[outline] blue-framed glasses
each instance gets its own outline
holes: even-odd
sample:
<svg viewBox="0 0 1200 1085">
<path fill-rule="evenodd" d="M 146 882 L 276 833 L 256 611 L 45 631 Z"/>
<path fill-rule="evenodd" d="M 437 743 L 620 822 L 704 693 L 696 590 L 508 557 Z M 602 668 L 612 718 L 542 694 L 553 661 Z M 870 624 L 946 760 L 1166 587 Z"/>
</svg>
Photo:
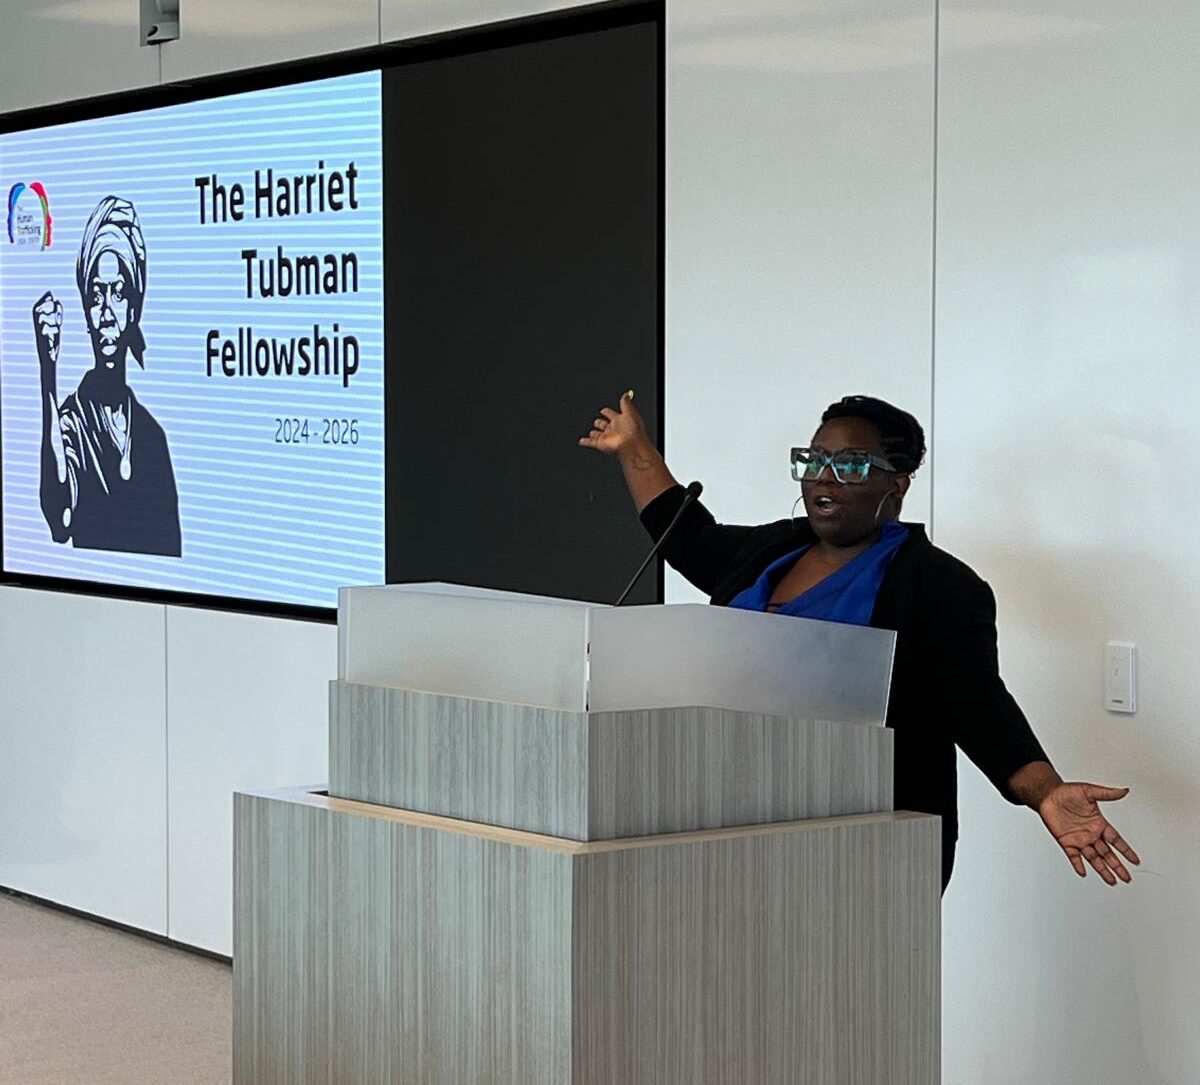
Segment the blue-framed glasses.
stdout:
<svg viewBox="0 0 1200 1085">
<path fill-rule="evenodd" d="M 836 481 L 840 484 L 857 484 L 865 482 L 872 466 L 891 472 L 897 470 L 887 459 L 859 449 L 842 449 L 832 453 L 820 447 L 800 447 L 791 449 L 791 471 L 794 481 L 817 480 L 826 466 L 830 467 Z"/>
</svg>

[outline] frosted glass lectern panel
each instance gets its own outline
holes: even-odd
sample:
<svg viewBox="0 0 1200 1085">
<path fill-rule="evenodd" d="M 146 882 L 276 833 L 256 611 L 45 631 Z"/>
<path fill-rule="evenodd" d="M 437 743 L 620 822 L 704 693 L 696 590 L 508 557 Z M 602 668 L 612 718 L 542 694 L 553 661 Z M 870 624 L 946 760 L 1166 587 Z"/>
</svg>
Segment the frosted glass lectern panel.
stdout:
<svg viewBox="0 0 1200 1085">
<path fill-rule="evenodd" d="M 797 715 L 849 723 L 882 724 L 885 720 L 895 639 L 892 631 L 697 604 L 596 609 L 592 615 L 589 708 L 599 710 L 700 705 L 750 712 Z"/>
<path fill-rule="evenodd" d="M 343 588 L 339 594 L 338 635 L 339 652 L 338 673 L 342 680 L 369 685 L 409 688 L 428 692 L 581 711 L 587 707 L 587 650 L 590 604 L 523 594 L 436 583 Z"/>
<path fill-rule="evenodd" d="M 693 604 L 623 608 L 442 584 L 421 584 L 342 589 L 339 605 L 339 678 L 347 682 L 578 711 L 631 710 L 695 705 L 857 723 L 881 724 L 885 717 L 895 635 L 888 631 Z"/>
</svg>

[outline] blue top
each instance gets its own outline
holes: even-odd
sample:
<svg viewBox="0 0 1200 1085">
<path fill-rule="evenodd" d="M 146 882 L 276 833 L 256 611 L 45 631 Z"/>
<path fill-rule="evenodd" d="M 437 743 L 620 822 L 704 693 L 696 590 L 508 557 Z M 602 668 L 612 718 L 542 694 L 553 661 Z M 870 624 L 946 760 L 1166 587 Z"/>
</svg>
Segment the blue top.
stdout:
<svg viewBox="0 0 1200 1085">
<path fill-rule="evenodd" d="M 772 613 L 869 626 L 877 595 L 888 567 L 896 552 L 908 537 L 908 529 L 898 522 L 891 521 L 884 524 L 880 540 L 865 552 L 811 588 L 775 609 Z M 772 562 L 752 585 L 735 596 L 730 602 L 730 606 L 748 610 L 767 611 L 770 597 L 777 583 L 799 556 L 810 547 L 806 545 Z"/>
</svg>

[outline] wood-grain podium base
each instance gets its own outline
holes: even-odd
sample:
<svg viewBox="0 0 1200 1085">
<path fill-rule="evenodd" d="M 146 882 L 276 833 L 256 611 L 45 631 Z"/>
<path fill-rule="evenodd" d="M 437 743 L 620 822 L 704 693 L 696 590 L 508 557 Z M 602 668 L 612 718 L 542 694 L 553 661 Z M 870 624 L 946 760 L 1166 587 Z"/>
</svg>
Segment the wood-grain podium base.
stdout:
<svg viewBox="0 0 1200 1085">
<path fill-rule="evenodd" d="M 301 789 L 235 796 L 234 1085 L 710 1085 L 934 1085 L 940 1074 L 940 832 L 936 817 L 886 813 L 583 843 L 332 798 Z"/>
</svg>

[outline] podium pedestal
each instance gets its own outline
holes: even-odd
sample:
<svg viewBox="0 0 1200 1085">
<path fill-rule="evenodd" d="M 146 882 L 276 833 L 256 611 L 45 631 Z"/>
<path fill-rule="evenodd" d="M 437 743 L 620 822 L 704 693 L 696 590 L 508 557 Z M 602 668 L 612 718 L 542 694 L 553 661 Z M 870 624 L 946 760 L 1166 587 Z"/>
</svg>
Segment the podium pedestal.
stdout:
<svg viewBox="0 0 1200 1085">
<path fill-rule="evenodd" d="M 873 722 L 824 719 L 800 698 L 792 714 L 690 706 L 594 709 L 582 704 L 519 704 L 456 695 L 426 674 L 424 690 L 367 682 L 344 653 L 331 703 L 331 795 L 307 788 L 235 796 L 234 1080 L 238 1085 L 383 1083 L 435 1085 L 681 1085 L 776 1083 L 815 1085 L 933 1085 L 940 1073 L 940 838 L 937 818 L 891 811 L 891 734 Z M 499 625 L 512 600 L 465 593 L 453 605 L 483 608 Z M 886 686 L 886 666 L 868 679 Z M 818 694 L 826 707 L 844 694 Z"/>
<path fill-rule="evenodd" d="M 892 809 L 892 734 L 883 727 L 696 707 L 588 712 L 510 704 L 339 682 L 330 684 L 330 794 L 364 801 L 579 840 L 594 840 Z"/>
</svg>

